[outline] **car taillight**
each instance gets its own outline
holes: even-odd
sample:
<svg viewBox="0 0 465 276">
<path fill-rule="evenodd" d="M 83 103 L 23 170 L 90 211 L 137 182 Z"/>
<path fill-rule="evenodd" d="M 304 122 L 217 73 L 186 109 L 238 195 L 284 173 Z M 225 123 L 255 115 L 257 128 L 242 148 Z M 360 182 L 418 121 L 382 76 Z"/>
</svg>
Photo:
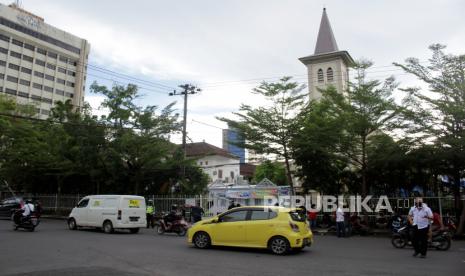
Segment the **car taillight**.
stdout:
<svg viewBox="0 0 465 276">
<path fill-rule="evenodd" d="M 294 232 L 299 232 L 299 228 L 298 225 L 295 224 L 291 222 L 289 224 L 291 228 Z"/>
<path fill-rule="evenodd" d="M 122 211 L 120 210 L 118 210 L 118 212 L 117 219 L 120 220 L 121 220 L 122 215 Z"/>
</svg>

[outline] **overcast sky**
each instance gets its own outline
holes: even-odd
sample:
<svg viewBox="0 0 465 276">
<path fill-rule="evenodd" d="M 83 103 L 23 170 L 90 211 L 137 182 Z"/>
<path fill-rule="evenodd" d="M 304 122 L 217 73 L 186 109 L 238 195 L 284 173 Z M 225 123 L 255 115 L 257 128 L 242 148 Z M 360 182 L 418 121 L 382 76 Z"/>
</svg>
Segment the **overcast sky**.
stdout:
<svg viewBox="0 0 465 276">
<path fill-rule="evenodd" d="M 143 97 L 138 104 L 164 106 L 173 101 L 178 100 L 177 110 L 182 113 L 182 98 L 166 96 L 171 88 L 184 83 L 192 83 L 202 88 L 203 92 L 189 98 L 188 135 L 195 142 L 203 140 L 221 147 L 221 128 L 226 127 L 214 116 L 226 116 L 237 110 L 241 103 L 260 103 L 249 91 L 263 78 L 293 75 L 298 82 L 306 83 L 306 69 L 297 58 L 313 54 L 323 6 L 325 6 L 340 50 L 346 50 L 356 59 L 365 57 L 375 62 L 371 77 L 383 78 L 394 74 L 403 85 L 414 83 L 391 64 L 413 56 L 425 61 L 429 56 L 428 46 L 433 43 L 442 43 L 448 45 L 447 51 L 456 54 L 465 54 L 465 0 L 409 0 L 359 1 L 315 0 L 213 0 L 179 1 L 131 0 L 22 0 L 23 8 L 44 18 L 47 23 L 88 40 L 91 45 L 90 64 L 132 76 L 151 83 L 139 83 Z M 128 83 L 128 79 L 113 76 L 89 68 L 88 85 L 94 80 L 110 86 L 113 81 Z M 86 99 L 97 109 L 101 98 L 86 91 Z M 254 81 L 232 81 L 258 79 Z M 181 142 L 177 136 L 174 142 Z M 5 4 L 12 2 L 1 0 Z"/>
</svg>

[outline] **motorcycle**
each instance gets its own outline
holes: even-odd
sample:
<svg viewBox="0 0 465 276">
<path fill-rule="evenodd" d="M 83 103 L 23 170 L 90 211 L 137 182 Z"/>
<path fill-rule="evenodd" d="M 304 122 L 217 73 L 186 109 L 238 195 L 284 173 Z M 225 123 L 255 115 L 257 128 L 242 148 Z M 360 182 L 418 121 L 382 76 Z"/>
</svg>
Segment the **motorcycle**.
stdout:
<svg viewBox="0 0 465 276">
<path fill-rule="evenodd" d="M 180 236 L 185 236 L 189 227 L 187 222 L 186 221 L 182 216 L 178 216 L 170 223 L 168 223 L 167 218 L 168 215 L 164 215 L 155 225 L 156 229 L 156 232 L 160 235 L 161 235 L 165 233 L 175 233 Z"/>
<path fill-rule="evenodd" d="M 18 230 L 20 228 L 33 232 L 38 225 L 39 225 L 40 221 L 37 215 L 34 213 L 26 217 L 23 217 L 22 212 L 22 210 L 17 210 L 14 212 L 13 219 L 13 227 L 14 231 Z"/>
<path fill-rule="evenodd" d="M 411 246 L 413 237 L 413 230 L 408 226 L 403 226 L 394 233 L 391 240 L 392 245 L 397 248 L 403 248 L 408 245 Z M 451 245 L 451 238 L 449 232 L 445 230 L 440 230 L 433 232 L 432 241 L 427 243 L 429 248 L 434 248 L 438 250 L 445 251 L 449 249 Z"/>
</svg>

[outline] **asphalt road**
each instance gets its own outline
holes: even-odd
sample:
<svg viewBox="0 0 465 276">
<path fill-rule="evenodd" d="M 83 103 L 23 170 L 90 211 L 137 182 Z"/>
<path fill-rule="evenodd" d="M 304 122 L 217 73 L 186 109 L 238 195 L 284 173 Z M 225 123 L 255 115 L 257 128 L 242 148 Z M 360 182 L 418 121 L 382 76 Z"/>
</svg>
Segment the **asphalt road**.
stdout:
<svg viewBox="0 0 465 276">
<path fill-rule="evenodd" d="M 447 252 L 429 251 L 426 259 L 415 258 L 411 256 L 413 250 L 393 248 L 388 237 L 355 237 L 340 239 L 333 236 L 315 236 L 315 245 L 299 253 L 286 256 L 275 256 L 263 250 L 216 248 L 205 250 L 198 250 L 186 244 L 186 238 L 168 234 L 161 236 L 156 235 L 153 230 L 143 230 L 140 234 L 118 233 L 109 235 L 93 230 L 69 231 L 64 221 L 44 220 L 35 232 L 13 231 L 10 221 L 0 220 L 0 275 L 189 275 L 349 275 L 465 275 L 465 242 L 454 242 L 451 249 Z"/>
</svg>

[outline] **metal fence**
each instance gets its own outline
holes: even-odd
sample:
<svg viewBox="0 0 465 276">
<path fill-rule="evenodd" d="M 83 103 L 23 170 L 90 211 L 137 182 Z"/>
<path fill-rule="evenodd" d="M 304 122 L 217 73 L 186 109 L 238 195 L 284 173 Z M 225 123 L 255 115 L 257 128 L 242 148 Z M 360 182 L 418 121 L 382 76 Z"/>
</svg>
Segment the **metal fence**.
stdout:
<svg viewBox="0 0 465 276">
<path fill-rule="evenodd" d="M 209 195 L 151 195 L 146 197 L 147 200 L 153 200 L 156 213 L 169 212 L 173 206 L 186 207 L 187 211 L 189 206 L 196 205 L 204 209 L 206 217 L 212 216 L 227 210 L 230 200 L 226 198 L 216 197 Z M 65 195 L 49 194 L 45 195 L 29 194 L 19 194 L 24 198 L 31 198 L 40 202 L 45 214 L 60 214 L 67 215 L 71 210 L 79 201 L 84 195 L 77 194 L 71 195 Z M 453 197 L 423 197 L 423 201 L 434 211 L 439 213 L 443 216 L 455 215 L 455 202 Z M 408 214 L 409 209 L 414 205 L 414 198 L 391 198 L 387 198 L 392 208 L 397 214 L 404 215 Z M 254 200 L 247 200 L 245 205 L 263 204 L 263 199 L 256 199 Z M 368 201 L 367 205 L 374 209 L 379 199 L 374 197 Z M 6 198 L 11 197 L 11 194 L 6 192 L 0 192 L 0 200 Z M 376 216 L 380 214 L 372 213 L 368 216 Z M 349 199 L 345 197 L 345 202 Z"/>
</svg>

